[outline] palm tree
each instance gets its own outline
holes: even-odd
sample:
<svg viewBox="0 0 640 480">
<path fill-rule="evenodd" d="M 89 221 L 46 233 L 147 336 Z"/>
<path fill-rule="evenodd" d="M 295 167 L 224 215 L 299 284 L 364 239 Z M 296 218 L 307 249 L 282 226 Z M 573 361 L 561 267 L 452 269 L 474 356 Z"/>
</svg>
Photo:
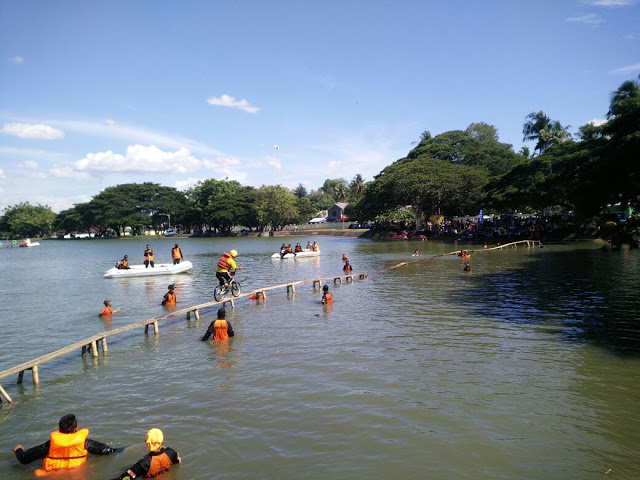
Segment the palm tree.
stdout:
<svg viewBox="0 0 640 480">
<path fill-rule="evenodd" d="M 365 189 L 365 183 L 363 178 L 361 174 L 356 174 L 353 179 L 350 183 L 349 188 L 349 192 L 352 199 L 358 199 L 362 197 L 364 193 Z"/>
<path fill-rule="evenodd" d="M 552 121 L 542 110 L 536 113 L 532 112 L 526 117 L 527 121 L 523 127 L 523 141 L 536 141 L 536 145 L 533 152 L 538 151 L 541 156 L 547 148 L 553 145 L 569 139 L 571 136 L 568 130 L 570 126 L 564 126 L 558 121 Z"/>
</svg>

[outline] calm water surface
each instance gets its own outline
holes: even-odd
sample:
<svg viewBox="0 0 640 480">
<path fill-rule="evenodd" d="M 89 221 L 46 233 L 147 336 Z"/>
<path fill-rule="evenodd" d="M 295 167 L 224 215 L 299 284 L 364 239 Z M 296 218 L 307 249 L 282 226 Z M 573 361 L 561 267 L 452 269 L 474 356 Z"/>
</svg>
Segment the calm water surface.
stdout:
<svg viewBox="0 0 640 480">
<path fill-rule="evenodd" d="M 165 443 L 179 451 L 184 461 L 165 478 L 211 479 L 286 478 L 325 479 L 449 478 L 460 479 L 601 479 L 607 469 L 613 469 L 607 478 L 640 479 L 640 255 L 636 252 L 604 252 L 591 245 L 549 246 L 543 249 L 516 249 L 473 254 L 471 275 L 463 272 L 460 258 L 443 257 L 378 274 L 374 273 L 408 259 L 416 247 L 426 256 L 456 250 L 456 245 L 427 242 L 377 242 L 318 236 L 322 257 L 283 261 L 269 258 L 284 239 L 178 239 L 186 258 L 194 262 L 192 273 L 166 277 L 106 280 L 101 275 L 126 253 L 134 263 L 140 263 L 148 237 L 116 240 L 43 241 L 40 248 L 0 248 L 0 371 L 95 334 L 166 313 L 159 301 L 171 282 L 177 285 L 178 308 L 211 301 L 218 255 L 234 247 L 239 251 L 238 264 L 246 268 L 237 274 L 246 289 L 342 273 L 341 253 L 348 253 L 356 272 L 370 272 L 369 280 L 330 287 L 336 301 L 330 311 L 319 303 L 321 294 L 308 284 L 297 286 L 295 298 L 287 298 L 284 289 L 269 294 L 264 305 L 240 299 L 229 315 L 237 336 L 223 345 L 199 341 L 217 309 L 204 310 L 198 323 L 180 317 L 161 323 L 159 336 L 135 330 L 110 339 L 107 357 L 81 359 L 78 352 L 40 366 L 40 388 L 34 389 L 29 371 L 20 387 L 12 376 L 0 380 L 16 403 L 0 405 L 0 478 L 31 479 L 40 463 L 20 466 L 10 450 L 17 442 L 30 447 L 46 440 L 62 415 L 73 411 L 93 438 L 127 450 L 107 457 L 91 457 L 84 469 L 60 478 L 109 479 L 145 455 L 144 435 L 151 426 L 165 432 Z M 174 239 L 151 238 L 157 263 L 168 263 Z M 122 311 L 108 322 L 96 316 L 107 297 Z"/>
</svg>

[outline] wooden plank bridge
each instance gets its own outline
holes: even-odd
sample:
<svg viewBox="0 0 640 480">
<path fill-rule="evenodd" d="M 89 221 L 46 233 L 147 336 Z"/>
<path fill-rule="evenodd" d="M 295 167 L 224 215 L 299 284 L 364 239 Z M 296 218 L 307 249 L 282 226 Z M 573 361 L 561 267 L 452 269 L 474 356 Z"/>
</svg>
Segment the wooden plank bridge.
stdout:
<svg viewBox="0 0 640 480">
<path fill-rule="evenodd" d="M 237 300 L 261 294 L 261 300 L 266 300 L 266 292 L 286 288 L 286 294 L 295 295 L 295 287 L 302 284 L 311 283 L 315 291 L 316 286 L 321 288 L 323 282 L 343 283 L 352 283 L 355 278 L 362 279 L 368 278 L 368 273 L 351 273 L 346 275 L 334 276 L 303 280 L 256 289 L 236 297 L 231 297 L 218 301 L 212 301 L 174 311 L 168 314 L 156 317 L 115 329 L 110 331 L 97 334 L 45 355 L 0 372 L 0 379 L 17 374 L 17 384 L 22 384 L 25 371 L 31 370 L 34 385 L 39 385 L 39 366 L 47 362 L 75 351 L 80 351 L 83 358 L 90 351 L 93 357 L 99 357 L 99 346 L 105 355 L 108 351 L 107 338 L 144 327 L 145 335 L 149 330 L 149 326 L 153 327 L 154 334 L 158 335 L 159 329 L 158 325 L 160 321 L 171 319 L 186 314 L 186 319 L 190 321 L 192 314 L 196 321 L 200 319 L 199 310 L 217 305 L 223 305 L 230 304 L 233 309 Z M 12 399 L 0 383 L 0 404 L 5 400 L 11 404 Z"/>
</svg>

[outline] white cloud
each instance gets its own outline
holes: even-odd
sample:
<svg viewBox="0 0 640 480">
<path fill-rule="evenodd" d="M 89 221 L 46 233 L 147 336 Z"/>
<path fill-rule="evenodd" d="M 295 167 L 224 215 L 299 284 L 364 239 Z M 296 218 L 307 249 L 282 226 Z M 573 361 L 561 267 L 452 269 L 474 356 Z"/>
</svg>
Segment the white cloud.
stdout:
<svg viewBox="0 0 640 480">
<path fill-rule="evenodd" d="M 143 144 L 141 143 L 154 144 L 163 147 L 174 149 L 186 148 L 193 152 L 208 155 L 220 155 L 219 151 L 205 144 L 184 137 L 169 135 L 162 132 L 152 131 L 141 127 L 118 123 L 111 119 L 107 119 L 102 122 L 82 121 L 71 120 L 69 121 L 52 121 L 51 123 L 71 131 L 109 138 L 123 139 L 136 144 Z"/>
<path fill-rule="evenodd" d="M 48 125 L 40 124 L 14 123 L 5 123 L 0 131 L 1 132 L 6 135 L 14 136 L 22 138 L 43 139 L 51 140 L 54 139 L 64 138 L 64 132 Z"/>
<path fill-rule="evenodd" d="M 210 97 L 207 101 L 210 105 L 221 106 L 239 109 L 246 112 L 254 114 L 258 112 L 261 108 L 250 105 L 248 101 L 244 99 L 237 101 L 234 97 L 224 94 L 220 97 Z"/>
<path fill-rule="evenodd" d="M 25 60 L 23 57 L 19 56 L 14 56 L 9 59 L 9 61 L 15 64 L 20 64 L 24 62 Z"/>
<path fill-rule="evenodd" d="M 277 169 L 282 169 L 282 163 L 281 159 L 275 156 L 270 155 L 266 155 L 256 162 L 254 164 L 255 167 L 264 167 L 264 166 Z"/>
<path fill-rule="evenodd" d="M 342 166 L 342 162 L 340 161 L 331 161 L 328 163 L 328 167 L 331 169 L 338 169 Z"/>
<path fill-rule="evenodd" d="M 76 170 L 71 167 L 65 166 L 55 166 L 49 169 L 52 176 L 59 178 L 68 178 L 81 181 L 88 181 L 94 179 L 89 173 L 85 172 L 81 172 Z"/>
<path fill-rule="evenodd" d="M 594 126 L 599 126 L 604 124 L 608 122 L 607 121 L 606 119 L 593 119 L 589 122 L 588 123 Z"/>
<path fill-rule="evenodd" d="M 602 6 L 606 7 L 615 6 L 623 6 L 635 4 L 635 0 L 592 0 L 588 3 L 595 6 Z"/>
<path fill-rule="evenodd" d="M 6 178 L 4 174 L 4 172 L 0 167 L 0 184 L 6 183 Z"/>
<path fill-rule="evenodd" d="M 592 13 L 582 15 L 565 19 L 565 22 L 580 23 L 596 26 L 606 21 L 596 14 Z"/>
<path fill-rule="evenodd" d="M 154 146 L 133 145 L 128 147 L 124 155 L 118 154 L 111 151 L 87 154 L 84 158 L 75 163 L 75 170 L 82 171 L 121 172 L 129 171 L 175 173 L 188 173 L 198 169 L 203 165 L 201 161 L 193 157 L 188 149 L 181 148 L 174 152 L 166 152 Z"/>
<path fill-rule="evenodd" d="M 29 169 L 37 169 L 39 165 L 38 166 L 38 162 L 30 160 L 28 160 L 18 164 L 19 169 L 20 168 Z"/>
<path fill-rule="evenodd" d="M 181 191 L 185 191 L 197 185 L 199 181 L 203 181 L 206 179 L 202 178 L 197 178 L 191 177 L 185 180 L 176 181 L 174 185 L 175 185 L 175 188 Z"/>
<path fill-rule="evenodd" d="M 91 196 L 87 195 L 76 195 L 78 196 L 66 197 L 52 197 L 48 196 L 34 197 L 33 201 L 42 205 L 47 205 L 51 208 L 53 212 L 58 213 L 64 210 L 71 208 L 76 204 L 89 202 L 91 200 Z"/>
<path fill-rule="evenodd" d="M 611 73 L 618 74 L 625 74 L 634 73 L 638 71 L 640 71 L 640 63 L 635 63 L 637 64 L 628 65 L 611 71 Z"/>
</svg>

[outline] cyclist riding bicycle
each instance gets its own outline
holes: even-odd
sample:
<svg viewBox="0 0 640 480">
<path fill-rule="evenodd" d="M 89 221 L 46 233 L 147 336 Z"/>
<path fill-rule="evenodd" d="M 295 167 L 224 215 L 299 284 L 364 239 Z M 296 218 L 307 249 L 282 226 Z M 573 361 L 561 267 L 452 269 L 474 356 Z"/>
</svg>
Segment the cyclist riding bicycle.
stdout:
<svg viewBox="0 0 640 480">
<path fill-rule="evenodd" d="M 230 269 L 237 270 L 242 269 L 242 267 L 237 266 L 234 259 L 237 257 L 238 253 L 236 250 L 230 250 L 230 252 L 223 254 L 218 262 L 217 267 L 216 276 L 219 280 L 220 286 L 224 286 L 225 288 L 229 288 L 229 283 L 228 283 L 231 279 L 229 272 Z"/>
</svg>

